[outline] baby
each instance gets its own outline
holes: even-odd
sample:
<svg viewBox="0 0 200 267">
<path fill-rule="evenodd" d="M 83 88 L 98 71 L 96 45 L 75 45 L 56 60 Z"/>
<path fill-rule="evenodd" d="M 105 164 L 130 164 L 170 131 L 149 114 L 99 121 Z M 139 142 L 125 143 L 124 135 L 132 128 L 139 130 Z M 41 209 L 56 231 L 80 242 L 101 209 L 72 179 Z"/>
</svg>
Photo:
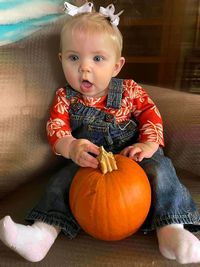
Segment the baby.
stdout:
<svg viewBox="0 0 200 267">
<path fill-rule="evenodd" d="M 149 179 L 152 190 L 152 202 L 150 211 L 142 230 L 147 231 L 156 230 L 160 252 L 166 258 L 176 260 L 180 263 L 195 263 L 200 262 L 200 242 L 197 237 L 183 227 L 191 224 L 198 228 L 200 217 L 198 212 L 189 192 L 180 182 L 170 160 L 164 154 L 162 149 L 164 145 L 162 119 L 156 106 L 144 90 L 134 80 L 116 79 L 126 60 L 121 56 L 122 46 L 122 36 L 117 26 L 119 22 L 119 14 L 115 15 L 113 4 L 106 8 L 100 8 L 100 12 L 92 12 L 92 3 L 87 3 L 81 8 L 73 8 L 65 2 L 66 9 L 71 16 L 67 21 L 61 32 L 61 44 L 59 56 L 67 83 L 66 86 L 57 90 L 55 98 L 47 125 L 47 132 L 50 144 L 55 153 L 66 158 L 66 166 L 52 177 L 40 201 L 28 214 L 27 219 L 32 225 L 15 224 L 9 216 L 4 217 L 0 222 L 0 238 L 2 242 L 27 260 L 34 262 L 42 260 L 45 256 L 61 231 L 70 238 L 74 238 L 78 234 L 80 227 L 71 213 L 69 206 L 68 195 L 71 182 L 79 166 L 97 168 L 99 163 L 96 157 L 99 153 L 99 147 L 103 145 L 105 149 L 114 153 L 120 153 L 138 162 L 145 171 Z"/>
</svg>

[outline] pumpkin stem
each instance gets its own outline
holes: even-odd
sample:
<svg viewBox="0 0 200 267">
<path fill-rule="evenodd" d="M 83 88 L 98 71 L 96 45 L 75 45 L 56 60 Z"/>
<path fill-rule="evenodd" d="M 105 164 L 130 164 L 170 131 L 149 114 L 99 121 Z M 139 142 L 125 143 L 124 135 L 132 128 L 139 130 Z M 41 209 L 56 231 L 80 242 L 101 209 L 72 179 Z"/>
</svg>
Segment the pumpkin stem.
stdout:
<svg viewBox="0 0 200 267">
<path fill-rule="evenodd" d="M 100 153 L 97 157 L 97 160 L 98 158 L 100 164 L 100 168 L 103 174 L 106 174 L 108 172 L 113 172 L 111 171 L 116 170 L 118 169 L 116 163 L 116 161 L 112 152 L 107 152 L 102 145 L 100 148 Z"/>
</svg>

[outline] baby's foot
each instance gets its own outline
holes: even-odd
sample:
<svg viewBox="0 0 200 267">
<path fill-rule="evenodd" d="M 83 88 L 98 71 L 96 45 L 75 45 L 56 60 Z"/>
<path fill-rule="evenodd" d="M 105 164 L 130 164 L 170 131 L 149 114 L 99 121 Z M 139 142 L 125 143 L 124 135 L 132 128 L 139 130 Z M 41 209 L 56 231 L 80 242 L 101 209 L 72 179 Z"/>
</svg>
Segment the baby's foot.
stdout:
<svg viewBox="0 0 200 267">
<path fill-rule="evenodd" d="M 50 248 L 54 242 L 60 230 L 54 227 L 42 222 L 36 222 L 31 226 L 27 226 L 19 224 L 14 223 L 10 217 L 11 216 L 5 216 L 0 222 L 0 240 L 7 246 L 26 259 L 32 262 L 36 262 L 42 260 L 46 255 Z"/>
<path fill-rule="evenodd" d="M 159 246 L 160 251 L 163 256 L 169 259 L 173 259 L 178 261 L 179 263 L 183 264 L 196 263 L 200 262 L 200 242 L 198 238 L 194 235 L 188 231 L 183 228 L 183 225 L 179 224 L 171 224 L 158 229 L 157 234 Z"/>
</svg>

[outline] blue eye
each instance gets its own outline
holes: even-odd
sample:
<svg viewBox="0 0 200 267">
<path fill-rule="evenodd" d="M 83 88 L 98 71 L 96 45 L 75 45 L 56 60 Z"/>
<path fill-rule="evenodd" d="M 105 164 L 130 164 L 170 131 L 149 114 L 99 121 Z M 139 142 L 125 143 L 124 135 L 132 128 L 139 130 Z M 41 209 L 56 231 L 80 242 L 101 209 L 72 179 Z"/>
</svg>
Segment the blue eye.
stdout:
<svg viewBox="0 0 200 267">
<path fill-rule="evenodd" d="M 99 62 L 103 60 L 103 57 L 98 55 L 94 57 L 94 61 Z"/>
<path fill-rule="evenodd" d="M 80 58 L 76 55 L 70 55 L 69 58 L 71 61 L 76 61 Z"/>
</svg>

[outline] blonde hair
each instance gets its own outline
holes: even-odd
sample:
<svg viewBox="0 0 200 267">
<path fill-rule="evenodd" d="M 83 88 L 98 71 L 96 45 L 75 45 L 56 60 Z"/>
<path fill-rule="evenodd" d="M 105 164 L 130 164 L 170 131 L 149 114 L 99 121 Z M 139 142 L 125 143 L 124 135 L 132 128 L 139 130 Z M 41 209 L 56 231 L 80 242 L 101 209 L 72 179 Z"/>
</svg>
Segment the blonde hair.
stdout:
<svg viewBox="0 0 200 267">
<path fill-rule="evenodd" d="M 93 34 L 100 33 L 104 33 L 108 34 L 113 42 L 116 52 L 117 57 L 120 57 L 122 52 L 123 42 L 123 38 L 121 33 L 117 27 L 116 26 L 112 26 L 108 19 L 106 18 L 101 14 L 97 12 L 92 12 L 90 13 L 85 13 L 79 14 L 69 18 L 66 22 L 62 29 L 61 34 L 60 50 L 62 51 L 62 44 L 64 36 L 64 33 L 67 31 L 71 32 L 72 36 L 74 32 L 78 30 L 78 31 L 82 32 L 87 35 L 88 34 L 92 36 Z"/>
</svg>

